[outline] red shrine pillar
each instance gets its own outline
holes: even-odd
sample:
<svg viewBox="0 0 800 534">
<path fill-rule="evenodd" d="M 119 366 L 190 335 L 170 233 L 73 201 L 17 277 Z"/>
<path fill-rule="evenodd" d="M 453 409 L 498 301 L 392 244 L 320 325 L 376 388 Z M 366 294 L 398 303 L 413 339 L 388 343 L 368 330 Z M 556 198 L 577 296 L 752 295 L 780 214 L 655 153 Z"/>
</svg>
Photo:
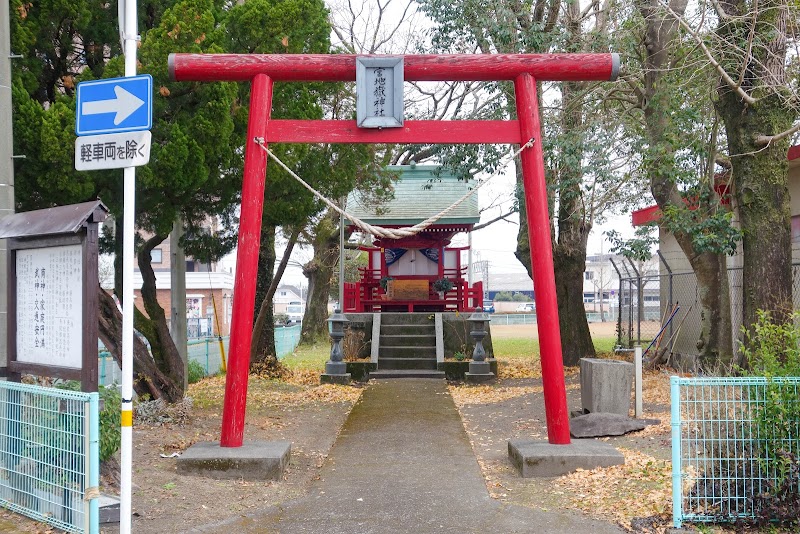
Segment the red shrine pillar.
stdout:
<svg viewBox="0 0 800 534">
<path fill-rule="evenodd" d="M 250 108 L 245 149 L 242 195 L 232 315 L 232 324 L 238 327 L 231 331 L 228 366 L 227 370 L 220 447 L 242 447 L 252 336 L 252 330 L 258 262 L 267 159 L 267 154 L 257 143 L 256 138 L 260 138 L 266 146 L 266 126 L 271 113 L 273 85 L 271 78 L 263 74 L 257 74 L 253 79 L 251 85 Z"/>
<path fill-rule="evenodd" d="M 523 144 L 533 138 L 533 146 L 521 151 L 524 192 L 536 303 L 537 325 L 539 336 L 545 408 L 549 443 L 554 444 L 570 444 L 569 416 L 567 409 L 559 320 L 556 295 L 547 190 L 545 178 L 542 142 L 536 83 L 532 75 L 525 73 L 515 78 L 515 89 L 517 112 Z"/>
</svg>

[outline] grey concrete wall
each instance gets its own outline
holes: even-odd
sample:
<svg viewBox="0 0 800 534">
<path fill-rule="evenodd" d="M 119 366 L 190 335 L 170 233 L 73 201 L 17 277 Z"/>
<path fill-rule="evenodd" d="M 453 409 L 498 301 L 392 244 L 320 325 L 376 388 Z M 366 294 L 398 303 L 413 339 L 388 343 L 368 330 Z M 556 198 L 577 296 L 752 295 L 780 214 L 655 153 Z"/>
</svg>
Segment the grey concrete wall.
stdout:
<svg viewBox="0 0 800 534">
<path fill-rule="evenodd" d="M 358 350 L 358 358 L 370 358 L 372 350 L 373 328 L 373 313 L 364 313 L 360 314 L 354 313 L 347 313 L 346 316 L 349 321 L 345 328 L 352 330 L 359 338 L 363 333 L 363 337 L 356 342 L 352 342 L 353 347 Z M 343 347 L 346 359 L 348 356 L 348 347 L 349 341 L 347 337 L 343 343 Z"/>
<path fill-rule="evenodd" d="M 445 358 L 452 358 L 456 352 L 463 352 L 467 358 L 471 358 L 475 343 L 469 334 L 471 330 L 472 326 L 467 320 L 470 314 L 442 313 L 443 327 L 444 353 Z M 494 358 L 493 347 L 491 335 L 491 326 L 489 322 L 487 326 L 488 332 L 482 343 L 486 353 L 486 358 Z"/>
</svg>

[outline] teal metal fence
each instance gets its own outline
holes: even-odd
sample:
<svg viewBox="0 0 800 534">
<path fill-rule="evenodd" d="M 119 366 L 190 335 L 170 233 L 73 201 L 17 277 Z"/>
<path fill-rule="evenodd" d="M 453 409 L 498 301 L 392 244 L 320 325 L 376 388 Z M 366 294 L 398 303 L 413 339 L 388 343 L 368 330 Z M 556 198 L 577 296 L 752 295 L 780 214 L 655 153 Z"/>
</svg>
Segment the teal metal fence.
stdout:
<svg viewBox="0 0 800 534">
<path fill-rule="evenodd" d="M 188 341 L 187 345 L 188 357 L 190 361 L 196 361 L 202 365 L 206 375 L 212 375 L 218 373 L 221 368 L 221 356 L 219 339 L 215 337 Z M 288 327 L 275 327 L 275 338 L 276 350 L 278 358 L 282 358 L 293 352 L 299 342 L 301 331 L 301 324 Z M 100 385 L 121 384 L 121 370 L 111 355 L 102 349 L 99 353 L 98 372 Z M 223 337 L 222 341 L 227 359 L 229 344 L 229 337 Z"/>
<path fill-rule="evenodd" d="M 797 461 L 800 451 L 800 377 L 774 378 L 770 380 L 762 377 L 730 377 L 687 378 L 671 377 L 672 468 L 673 521 L 676 528 L 680 528 L 683 522 L 732 522 L 740 518 L 750 518 L 756 515 L 763 500 L 773 494 L 788 472 L 785 453 Z M 796 491 L 798 481 L 792 482 Z"/>
<path fill-rule="evenodd" d="M 283 327 L 275 327 L 275 334 L 276 354 L 278 358 L 282 358 L 292 353 L 299 343 L 301 332 L 301 324 L 296 324 L 298 325 Z"/>
<path fill-rule="evenodd" d="M 536 314 L 527 314 L 520 313 L 516 314 L 491 314 L 491 325 L 509 325 L 532 324 L 536 324 Z"/>
<path fill-rule="evenodd" d="M 99 418 L 97 393 L 85 393 L 0 381 L 0 506 L 69 532 L 84 533 L 96 533 L 99 529 L 98 501 L 99 493 Z"/>
</svg>

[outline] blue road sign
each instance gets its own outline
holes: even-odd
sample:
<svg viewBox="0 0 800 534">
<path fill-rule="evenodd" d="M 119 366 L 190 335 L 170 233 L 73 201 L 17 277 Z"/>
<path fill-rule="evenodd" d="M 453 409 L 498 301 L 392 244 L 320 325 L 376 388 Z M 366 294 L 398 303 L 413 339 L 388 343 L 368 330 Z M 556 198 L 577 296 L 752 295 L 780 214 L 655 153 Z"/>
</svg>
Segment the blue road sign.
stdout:
<svg viewBox="0 0 800 534">
<path fill-rule="evenodd" d="M 147 130 L 152 128 L 152 78 L 149 74 L 140 76 L 97 80 L 78 83 L 77 89 L 76 116 L 76 134 L 79 136 Z"/>
</svg>

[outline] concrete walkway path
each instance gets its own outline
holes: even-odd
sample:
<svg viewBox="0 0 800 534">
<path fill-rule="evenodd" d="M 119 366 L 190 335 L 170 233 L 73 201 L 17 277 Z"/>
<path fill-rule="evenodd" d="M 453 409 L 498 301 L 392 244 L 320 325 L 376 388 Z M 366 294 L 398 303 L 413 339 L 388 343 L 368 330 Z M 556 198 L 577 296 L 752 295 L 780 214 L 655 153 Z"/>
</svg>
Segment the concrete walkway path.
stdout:
<svg viewBox="0 0 800 534">
<path fill-rule="evenodd" d="M 238 518 L 197 530 L 204 532 L 314 533 L 337 534 L 388 533 L 570 533 L 618 533 L 624 531 L 608 523 L 590 520 L 577 512 L 545 512 L 512 505 L 504 505 L 490 498 L 477 462 L 458 412 L 443 380 L 404 379 L 378 381 L 371 383 L 351 412 L 322 469 L 320 479 L 312 484 L 307 497 L 251 516 Z"/>
</svg>

